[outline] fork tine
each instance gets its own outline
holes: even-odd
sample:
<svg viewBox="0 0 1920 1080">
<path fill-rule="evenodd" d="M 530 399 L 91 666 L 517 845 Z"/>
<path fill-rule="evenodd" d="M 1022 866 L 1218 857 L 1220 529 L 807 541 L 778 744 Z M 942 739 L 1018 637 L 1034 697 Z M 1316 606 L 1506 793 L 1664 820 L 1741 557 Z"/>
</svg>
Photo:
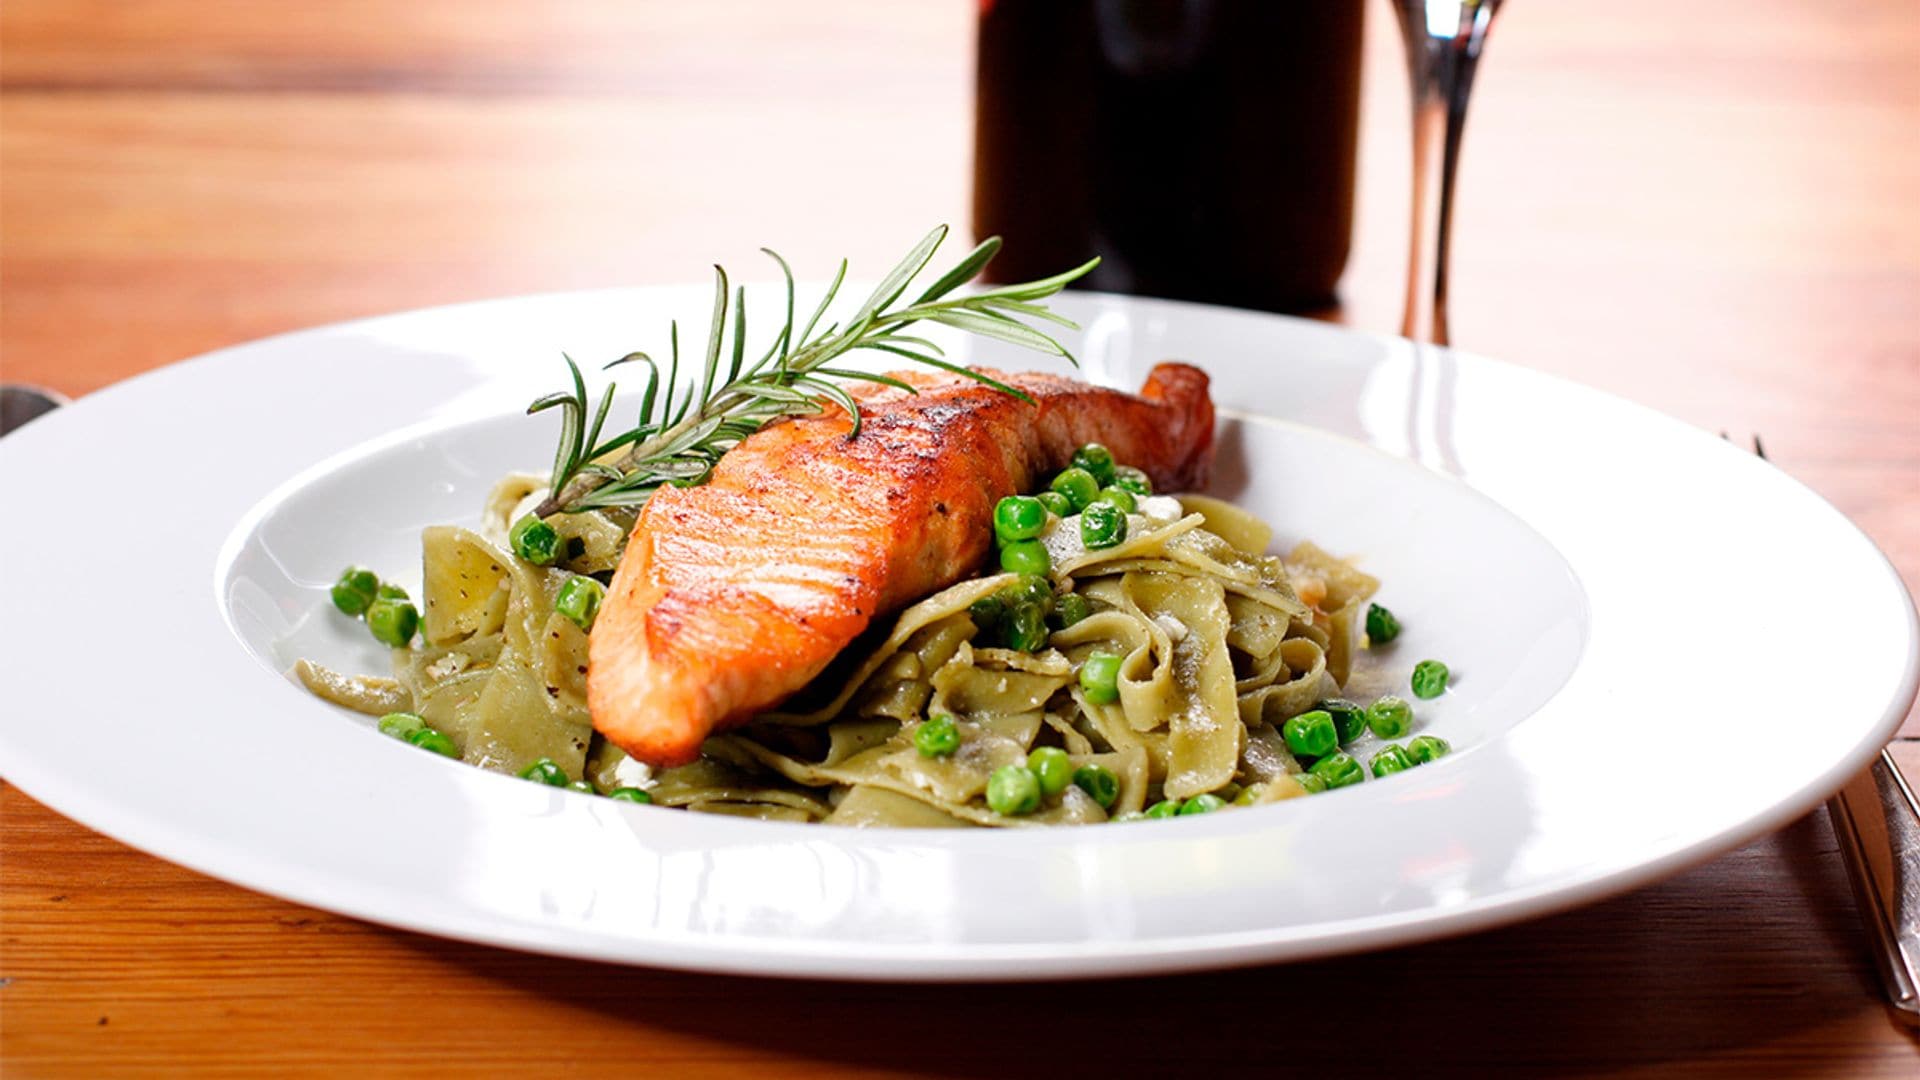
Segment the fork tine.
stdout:
<svg viewBox="0 0 1920 1080">
<path fill-rule="evenodd" d="M 1751 436 L 1752 452 L 1761 459 L 1771 461 L 1764 448 L 1760 435 L 1756 432 Z M 1723 429 L 1719 432 L 1719 436 L 1723 441 L 1732 442 L 1731 436 L 1727 430 Z"/>
</svg>

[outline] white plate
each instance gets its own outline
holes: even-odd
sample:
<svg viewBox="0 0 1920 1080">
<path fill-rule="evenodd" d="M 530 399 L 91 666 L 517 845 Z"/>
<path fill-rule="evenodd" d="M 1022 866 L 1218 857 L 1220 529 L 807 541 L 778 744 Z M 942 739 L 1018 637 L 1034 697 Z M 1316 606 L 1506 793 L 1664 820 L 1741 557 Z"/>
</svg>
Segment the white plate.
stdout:
<svg viewBox="0 0 1920 1080">
<path fill-rule="evenodd" d="M 1089 294 L 1063 300 L 1088 329 L 1072 339 L 1093 378 L 1130 386 L 1164 356 L 1201 362 L 1226 408 L 1219 489 L 1278 523 L 1283 541 L 1306 537 L 1364 560 L 1408 630 L 1381 658 L 1389 682 L 1429 655 L 1455 667 L 1456 689 L 1419 709 L 1423 727 L 1455 742 L 1455 756 L 1393 778 L 1269 808 L 1126 826 L 1004 832 L 869 831 L 760 823 L 620 804 L 483 773 L 378 736 L 366 721 L 311 699 L 278 673 L 295 654 L 377 672 L 382 654 L 327 607 L 326 586 L 348 561 L 416 576 L 420 526 L 476 518 L 480 496 L 503 469 L 545 466 L 554 419 L 518 416 L 527 400 L 560 384 L 562 349 L 591 365 L 658 342 L 668 312 L 702 327 L 705 289 L 604 291 L 471 304 L 324 328 L 227 350 L 111 387 L 0 442 L 6 715 L 0 723 L 0 768 L 27 792 L 81 823 L 204 873 L 315 906 L 433 934 L 603 960 L 732 972 L 921 980 L 1142 973 L 1315 956 L 1435 937 L 1540 914 L 1643 884 L 1785 823 L 1831 792 L 1892 734 L 1916 689 L 1915 612 L 1895 574 L 1867 539 L 1817 496 L 1751 455 L 1638 407 L 1520 368 L 1278 317 Z M 973 345 L 972 359 L 1031 368 L 1032 356 Z"/>
</svg>

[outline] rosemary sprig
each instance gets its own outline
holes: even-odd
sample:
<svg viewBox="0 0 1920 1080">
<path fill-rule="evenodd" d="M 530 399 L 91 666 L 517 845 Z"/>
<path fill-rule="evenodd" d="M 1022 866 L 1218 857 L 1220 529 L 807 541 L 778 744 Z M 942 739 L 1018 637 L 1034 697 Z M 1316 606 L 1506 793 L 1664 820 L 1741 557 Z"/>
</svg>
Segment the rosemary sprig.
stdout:
<svg viewBox="0 0 1920 1080">
<path fill-rule="evenodd" d="M 844 281 L 849 264 L 843 259 L 832 283 L 804 324 L 796 323 L 796 284 L 787 262 L 773 250 L 761 249 L 779 265 L 786 287 L 785 322 L 752 364 L 746 358 L 747 317 L 745 288 L 731 289 L 725 269 L 716 265 L 715 294 L 700 376 L 681 384 L 678 326 L 670 325 L 670 352 L 665 374 L 651 356 L 635 351 L 608 365 L 640 364 L 646 367 L 646 381 L 635 426 L 602 440 L 617 385 L 610 383 L 594 409 L 578 364 L 566 355 L 572 390 L 543 396 L 529 405 L 529 414 L 558 407 L 563 419 L 548 496 L 535 511 L 539 515 L 643 504 L 662 484 L 689 486 L 704 483 L 721 454 L 778 417 L 817 413 L 836 404 L 854 418 L 850 437 L 860 431 L 859 405 L 843 383 L 864 380 L 914 392 L 909 384 L 886 375 L 833 366 L 833 361 L 860 350 L 878 351 L 970 378 L 1027 401 L 1023 391 L 949 361 L 933 341 L 901 332 L 918 322 L 932 322 L 1074 360 L 1057 340 L 1023 320 L 1039 320 L 1077 330 L 1077 326 L 1039 303 L 1097 266 L 1097 258 L 1053 277 L 957 296 L 948 295 L 977 276 L 1002 245 L 998 237 L 985 240 L 908 304 L 899 302 L 949 233 L 944 224 L 930 232 L 844 321 L 820 325 Z"/>
</svg>

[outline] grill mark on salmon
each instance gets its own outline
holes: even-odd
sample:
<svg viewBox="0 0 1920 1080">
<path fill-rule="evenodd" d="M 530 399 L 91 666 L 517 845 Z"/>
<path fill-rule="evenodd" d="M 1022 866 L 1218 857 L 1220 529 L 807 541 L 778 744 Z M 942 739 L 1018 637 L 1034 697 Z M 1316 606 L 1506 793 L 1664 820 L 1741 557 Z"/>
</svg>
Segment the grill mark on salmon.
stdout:
<svg viewBox="0 0 1920 1080">
<path fill-rule="evenodd" d="M 875 619 L 978 572 L 992 551 L 992 511 L 1000 497 L 1031 490 L 1038 478 L 1066 466 L 1077 446 L 1096 441 L 1150 475 L 1157 491 L 1186 491 L 1203 487 L 1212 461 L 1214 418 L 1206 374 L 1185 364 L 1154 367 L 1139 396 L 1048 375 L 989 373 L 1029 393 L 1033 405 L 954 374 L 896 371 L 920 393 L 867 384 L 857 388 L 864 424 L 850 440 L 851 419 L 841 410 L 772 423 L 725 454 L 704 486 L 658 489 L 642 510 L 590 636 L 589 705 L 596 729 L 635 757 L 660 767 L 696 759 L 702 741 L 781 702 L 817 675 Z"/>
</svg>

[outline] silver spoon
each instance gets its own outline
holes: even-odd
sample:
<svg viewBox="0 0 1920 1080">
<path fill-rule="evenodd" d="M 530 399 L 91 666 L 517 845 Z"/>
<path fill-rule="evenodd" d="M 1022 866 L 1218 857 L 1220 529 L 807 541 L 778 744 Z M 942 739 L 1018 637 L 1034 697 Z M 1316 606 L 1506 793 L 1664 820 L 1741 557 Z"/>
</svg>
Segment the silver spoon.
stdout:
<svg viewBox="0 0 1920 1080">
<path fill-rule="evenodd" d="M 70 399 L 55 391 L 26 384 L 6 383 L 0 385 L 0 435 L 4 435 L 43 415 L 69 403 Z"/>
</svg>

